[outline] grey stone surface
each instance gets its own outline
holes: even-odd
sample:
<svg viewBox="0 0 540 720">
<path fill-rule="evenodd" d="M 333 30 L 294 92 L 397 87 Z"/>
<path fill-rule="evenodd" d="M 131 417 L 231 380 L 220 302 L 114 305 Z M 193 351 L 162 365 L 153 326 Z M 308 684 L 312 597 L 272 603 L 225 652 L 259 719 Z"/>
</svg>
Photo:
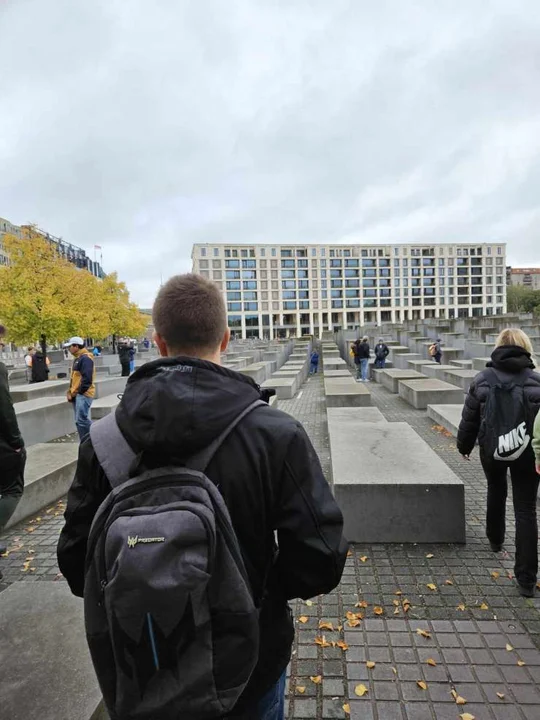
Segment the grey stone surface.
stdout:
<svg viewBox="0 0 540 720">
<path fill-rule="evenodd" d="M 327 359 L 325 356 L 324 361 L 324 368 L 328 370 L 335 370 L 345 368 L 347 367 L 347 362 L 340 357 L 332 358 Z"/>
<path fill-rule="evenodd" d="M 371 405 L 371 394 L 366 384 L 358 383 L 353 378 L 325 378 L 325 394 L 327 407 L 365 407 Z"/>
<path fill-rule="evenodd" d="M 470 369 L 462 369 L 456 368 L 456 369 L 443 372 L 442 380 L 461 388 L 466 393 L 472 381 L 478 373 L 478 371 Z"/>
<path fill-rule="evenodd" d="M 461 369 L 473 369 L 473 365 L 472 360 L 460 359 L 455 359 L 450 361 L 450 365 L 452 365 L 457 367 Z"/>
<path fill-rule="evenodd" d="M 340 423 L 344 422 L 349 424 L 360 423 L 387 423 L 385 417 L 377 407 L 327 407 L 327 414 L 328 422 L 335 422 Z"/>
<path fill-rule="evenodd" d="M 117 394 L 112 394 L 93 401 L 91 408 L 91 420 L 97 420 L 102 418 L 114 411 L 118 405 L 120 401 Z"/>
<path fill-rule="evenodd" d="M 410 426 L 404 423 L 360 423 L 334 422 L 329 420 L 329 429 L 334 492 L 344 515 L 346 537 L 353 542 L 465 542 L 464 484 L 415 432 Z"/>
<path fill-rule="evenodd" d="M 440 380 L 427 378 L 422 380 L 403 380 L 399 382 L 399 388 L 398 393 L 404 400 L 417 409 L 426 409 L 429 404 L 458 404 L 464 400 L 464 394 L 462 389 Z"/>
<path fill-rule="evenodd" d="M 428 417 L 429 417 L 438 425 L 443 427 L 456 438 L 463 409 L 463 402 L 462 404 L 428 405 L 427 410 Z"/>
<path fill-rule="evenodd" d="M 382 385 L 392 392 L 398 394 L 399 382 L 406 379 L 421 379 L 426 378 L 424 374 L 414 370 L 406 369 L 385 369 L 379 377 Z"/>
<path fill-rule="evenodd" d="M 416 360 L 423 360 L 422 355 L 415 353 L 402 353 L 396 355 L 393 361 L 395 368 L 402 369 L 407 369 L 410 367 L 409 362 Z"/>
<path fill-rule="evenodd" d="M 95 399 L 99 399 L 115 393 L 124 393 L 125 388 L 128 377 L 114 377 L 104 378 L 98 377 L 95 382 Z"/>
<path fill-rule="evenodd" d="M 475 357 L 473 358 L 472 359 L 472 366 L 474 370 L 480 371 L 485 369 L 486 365 L 491 359 L 490 357 Z"/>
<path fill-rule="evenodd" d="M 433 362 L 427 362 L 422 368 L 422 372 L 428 377 L 442 380 L 445 371 L 450 371 L 457 369 L 454 365 L 448 364 L 445 365 L 436 363 L 432 361 Z"/>
<path fill-rule="evenodd" d="M 50 441 L 75 432 L 73 407 L 63 395 L 56 397 L 43 397 L 16 403 L 14 406 L 20 430 L 27 447 L 40 443 L 45 443 Z"/>
<path fill-rule="evenodd" d="M 13 402 L 17 403 L 45 397 L 54 397 L 65 396 L 69 388 L 69 380 L 49 380 L 41 383 L 37 383 L 14 387 L 12 387 L 10 391 Z"/>
<path fill-rule="evenodd" d="M 291 399 L 297 392 L 299 385 L 298 377 L 293 377 L 289 378 L 285 377 L 277 377 L 274 376 L 262 383 L 261 387 L 266 388 L 271 388 L 275 389 L 278 399 Z"/>
<path fill-rule="evenodd" d="M 442 347 L 442 351 L 441 364 L 449 364 L 451 360 L 463 358 L 464 352 L 463 350 L 458 348 L 452 347 Z"/>
<path fill-rule="evenodd" d="M 27 460 L 24 477 L 25 481 L 24 494 L 6 527 L 11 527 L 24 518 L 38 511 L 46 505 L 51 503 L 65 495 L 71 484 L 74 475 L 78 453 L 78 445 L 70 443 L 60 444 L 37 444 L 27 449 Z"/>
<path fill-rule="evenodd" d="M 260 384 L 270 377 L 271 373 L 271 367 L 269 363 L 263 362 L 253 363 L 247 366 L 241 370 L 241 373 L 246 375 L 250 377 L 258 384 Z"/>
<path fill-rule="evenodd" d="M 72 596 L 66 583 L 48 583 L 18 582 L 0 594 L 0 664 L 2 677 L 0 684 L 0 712 L 3 720 L 94 720 L 100 716 L 99 709 L 102 699 L 85 638 L 82 600 Z"/>
<path fill-rule="evenodd" d="M 325 363 L 324 370 L 324 377 L 334 378 L 341 377 L 352 377 L 350 371 L 348 367 L 344 367 L 341 369 L 332 369 L 328 370 Z"/>
</svg>

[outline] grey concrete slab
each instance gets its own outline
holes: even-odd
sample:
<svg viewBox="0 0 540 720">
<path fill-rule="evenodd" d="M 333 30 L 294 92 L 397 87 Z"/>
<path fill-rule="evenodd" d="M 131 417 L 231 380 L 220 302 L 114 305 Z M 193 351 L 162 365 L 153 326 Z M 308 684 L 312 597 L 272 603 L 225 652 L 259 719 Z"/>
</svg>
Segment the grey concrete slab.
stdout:
<svg viewBox="0 0 540 720">
<path fill-rule="evenodd" d="M 371 394 L 368 387 L 363 383 L 357 383 L 355 380 L 346 378 L 325 378 L 325 395 L 327 407 L 365 407 L 371 405 Z"/>
<path fill-rule="evenodd" d="M 424 373 L 423 367 L 426 365 L 426 358 L 422 358 L 420 359 L 413 359 L 408 361 L 406 370 L 407 369 L 413 370 Z M 401 357 L 406 357 L 405 355 Z"/>
<path fill-rule="evenodd" d="M 348 365 L 345 360 L 340 357 L 333 358 L 327 359 L 325 355 L 324 362 L 324 366 L 325 370 L 335 370 L 344 368 Z"/>
<path fill-rule="evenodd" d="M 401 543 L 461 543 L 465 541 L 464 484 L 407 423 L 352 423 L 329 420 L 332 469 L 335 496 L 343 512 L 345 524 L 344 533 L 350 542 Z"/>
<path fill-rule="evenodd" d="M 422 355 L 417 353 L 401 353 L 396 355 L 393 361 L 395 368 L 400 369 L 409 369 L 409 362 L 417 360 L 423 360 Z"/>
<path fill-rule="evenodd" d="M 459 359 L 463 358 L 464 352 L 462 349 L 451 347 L 442 347 L 442 351 L 441 364 L 449 364 L 451 360 Z"/>
<path fill-rule="evenodd" d="M 258 363 L 253 363 L 242 369 L 241 373 L 246 375 L 252 378 L 259 385 L 271 376 L 269 364 L 262 362 Z"/>
<path fill-rule="evenodd" d="M 444 372 L 454 370 L 457 368 L 453 365 L 448 364 L 446 365 L 439 364 L 432 361 L 430 362 L 426 362 L 424 366 L 422 366 L 422 372 L 427 376 L 431 378 L 439 379 L 443 379 Z"/>
<path fill-rule="evenodd" d="M 446 405 L 428 405 L 427 410 L 428 417 L 429 417 L 438 425 L 442 426 L 453 435 L 457 436 L 463 408 L 463 404 L 448 404 Z"/>
<path fill-rule="evenodd" d="M 327 410 L 327 417 L 329 422 L 363 423 L 367 422 L 372 423 L 387 423 L 385 417 L 377 407 L 329 407 Z"/>
<path fill-rule="evenodd" d="M 66 494 L 73 480 L 78 454 L 79 445 L 72 443 L 46 443 L 30 446 L 27 451 L 27 460 L 24 477 L 25 481 L 24 494 L 6 527 L 10 527 L 30 515 L 34 514 L 47 505 L 57 500 Z"/>
<path fill-rule="evenodd" d="M 426 409 L 429 404 L 458 404 L 463 402 L 464 398 L 464 394 L 463 390 L 455 386 L 440 380 L 429 378 L 421 380 L 403 380 L 399 382 L 398 394 L 407 402 L 417 409 Z"/>
<path fill-rule="evenodd" d="M 75 432 L 73 405 L 68 403 L 65 397 L 43 397 L 16 403 L 14 407 L 21 433 L 27 447 L 40 443 L 45 443 L 50 441 Z"/>
<path fill-rule="evenodd" d="M 385 369 L 380 376 L 381 382 L 387 389 L 394 393 L 398 393 L 399 382 L 400 380 L 409 379 L 420 379 L 425 378 L 425 375 L 415 370 L 398 369 L 391 368 L 393 369 Z"/>
<path fill-rule="evenodd" d="M 127 377 L 108 377 L 102 378 L 100 377 L 95 379 L 95 399 L 99 399 L 112 394 L 123 393 L 128 379 Z"/>
<path fill-rule="evenodd" d="M 91 408 L 91 420 L 98 420 L 114 411 L 118 405 L 120 401 L 118 394 L 112 394 L 93 401 Z"/>
<path fill-rule="evenodd" d="M 82 600 L 72 595 L 66 582 L 42 583 L 23 581 L 12 585 L 0 594 L 0 666 L 2 670 L 0 697 L 0 712 L 3 720 L 99 720 L 109 717 L 102 710 L 102 697 L 90 658 L 85 635 Z"/>
<path fill-rule="evenodd" d="M 11 388 L 10 393 L 14 403 L 22 402 L 44 397 L 50 397 L 65 396 L 69 388 L 69 380 L 50 380 L 39 383 L 30 384 Z"/>
<path fill-rule="evenodd" d="M 473 365 L 472 360 L 468 359 L 453 359 L 455 360 L 451 360 L 449 364 L 459 368 L 462 369 L 473 369 Z"/>
<path fill-rule="evenodd" d="M 478 371 L 470 369 L 461 369 L 457 368 L 453 370 L 448 370 L 443 373 L 442 380 L 459 387 L 466 393 L 472 381 L 478 373 Z"/>
<path fill-rule="evenodd" d="M 351 373 L 348 367 L 345 367 L 341 369 L 327 369 L 325 364 L 324 373 L 324 377 L 352 377 Z"/>
<path fill-rule="evenodd" d="M 491 359 L 490 357 L 474 357 L 476 358 L 472 358 L 472 366 L 474 370 L 476 370 L 480 371 L 484 369 L 485 369 L 486 365 Z"/>
<path fill-rule="evenodd" d="M 275 389 L 278 399 L 291 399 L 296 393 L 299 387 L 298 378 L 293 377 L 289 378 L 285 377 L 274 377 L 274 376 L 262 383 L 261 387 L 266 388 L 271 388 Z"/>
</svg>

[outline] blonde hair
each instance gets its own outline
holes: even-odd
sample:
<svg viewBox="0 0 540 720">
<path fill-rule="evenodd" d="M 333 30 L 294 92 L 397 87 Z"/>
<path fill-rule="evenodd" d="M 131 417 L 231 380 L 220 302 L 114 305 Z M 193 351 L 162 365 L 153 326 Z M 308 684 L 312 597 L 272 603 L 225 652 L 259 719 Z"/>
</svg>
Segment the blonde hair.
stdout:
<svg viewBox="0 0 540 720">
<path fill-rule="evenodd" d="M 518 328 L 506 328 L 500 332 L 495 344 L 496 348 L 500 347 L 513 345 L 521 347 L 526 350 L 526 352 L 530 354 L 535 365 L 536 365 L 536 361 L 534 357 L 534 350 L 529 336 L 522 330 Z"/>
</svg>

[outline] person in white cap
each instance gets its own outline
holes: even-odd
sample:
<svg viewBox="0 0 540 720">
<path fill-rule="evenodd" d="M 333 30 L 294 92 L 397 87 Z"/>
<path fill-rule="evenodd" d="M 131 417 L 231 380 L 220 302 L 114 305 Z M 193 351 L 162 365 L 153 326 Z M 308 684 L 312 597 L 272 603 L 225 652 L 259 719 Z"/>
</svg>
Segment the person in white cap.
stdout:
<svg viewBox="0 0 540 720">
<path fill-rule="evenodd" d="M 72 368 L 70 386 L 66 399 L 74 405 L 75 422 L 81 443 L 89 433 L 91 424 L 90 415 L 90 409 L 95 393 L 95 370 L 94 359 L 85 347 L 84 340 L 80 337 L 74 336 L 64 345 L 75 358 Z"/>
</svg>

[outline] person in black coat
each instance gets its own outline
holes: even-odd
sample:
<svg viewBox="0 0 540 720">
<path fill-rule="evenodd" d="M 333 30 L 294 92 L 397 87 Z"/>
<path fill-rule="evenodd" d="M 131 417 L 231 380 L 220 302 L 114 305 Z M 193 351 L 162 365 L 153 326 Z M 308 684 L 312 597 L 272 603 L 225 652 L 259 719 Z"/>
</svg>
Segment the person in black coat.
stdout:
<svg viewBox="0 0 540 720">
<path fill-rule="evenodd" d="M 486 532 L 492 550 L 497 552 L 502 549 L 505 538 L 505 512 L 507 493 L 507 474 L 510 469 L 516 525 L 515 575 L 520 593 L 527 597 L 533 596 L 537 578 L 538 564 L 537 546 L 538 540 L 536 501 L 540 477 L 535 470 L 534 454 L 530 445 L 518 459 L 511 462 L 504 462 L 488 456 L 485 450 L 486 437 L 480 432 L 483 425 L 485 406 L 492 386 L 497 383 L 523 382 L 523 392 L 534 416 L 540 408 L 540 374 L 534 372 L 535 364 L 532 358 L 532 345 L 527 335 L 519 329 L 505 329 L 500 335 L 486 370 L 479 373 L 472 381 L 465 401 L 457 439 L 457 449 L 468 460 L 478 438 L 480 447 L 480 459 L 488 482 Z"/>
<path fill-rule="evenodd" d="M 43 353 L 41 349 L 38 349 L 33 355 L 31 359 L 31 383 L 37 383 L 48 380 L 49 372 L 49 360 Z"/>
<path fill-rule="evenodd" d="M 121 375 L 126 377 L 130 375 L 130 368 L 131 354 L 130 347 L 127 341 L 123 340 L 119 344 L 118 352 L 122 370 Z"/>
<path fill-rule="evenodd" d="M 368 366 L 370 354 L 370 349 L 368 337 L 365 336 L 360 339 L 356 340 L 351 346 L 354 356 L 354 361 L 356 365 L 357 373 L 357 381 L 366 382 L 368 381 Z"/>
</svg>

